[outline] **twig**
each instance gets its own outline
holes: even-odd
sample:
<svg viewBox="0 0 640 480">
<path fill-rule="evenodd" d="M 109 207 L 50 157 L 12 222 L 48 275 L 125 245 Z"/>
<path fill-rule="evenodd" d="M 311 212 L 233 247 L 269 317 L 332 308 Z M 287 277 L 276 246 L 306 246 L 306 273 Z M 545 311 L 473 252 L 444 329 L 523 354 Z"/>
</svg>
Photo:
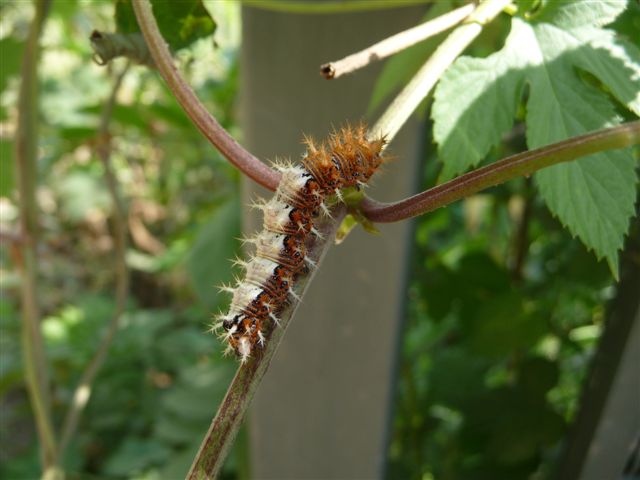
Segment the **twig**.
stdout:
<svg viewBox="0 0 640 480">
<path fill-rule="evenodd" d="M 362 211 L 370 221 L 384 223 L 390 223 L 417 216 L 447 205 L 482 190 L 519 177 L 528 176 L 543 168 L 602 151 L 627 147 L 640 144 L 640 121 L 635 121 L 614 127 L 593 132 L 512 156 L 484 167 L 480 168 L 426 191 L 401 201 L 388 204 L 379 203 L 371 199 L 365 199 L 362 204 Z"/>
<path fill-rule="evenodd" d="M 49 378 L 42 334 L 40 327 L 40 313 L 37 290 L 37 267 L 38 217 L 36 197 L 37 170 L 36 166 L 38 137 L 38 73 L 39 41 L 50 6 L 50 0 L 35 1 L 35 15 L 30 27 L 21 67 L 21 82 L 18 100 L 18 117 L 15 146 L 15 154 L 17 181 L 20 229 L 19 235 L 24 241 L 18 245 L 20 261 L 16 266 L 22 276 L 20 286 L 22 309 L 22 351 L 27 388 L 34 416 L 39 439 L 43 472 L 56 472 L 56 444 L 51 413 L 49 393 Z"/>
<path fill-rule="evenodd" d="M 482 31 L 484 25 L 497 16 L 506 6 L 510 4 L 510 0 L 484 0 L 469 16 L 464 24 L 455 29 L 436 50 L 411 80 L 394 100 L 370 131 L 370 137 L 377 138 L 384 136 L 388 142 L 392 140 L 400 129 L 430 91 L 445 71 L 453 62 Z"/>
<path fill-rule="evenodd" d="M 205 108 L 174 65 L 173 60 L 166 44 L 159 31 L 148 0 L 133 0 L 133 6 L 138 22 L 154 61 L 158 69 L 172 92 L 184 110 L 204 136 L 219 150 L 226 159 L 246 175 L 257 183 L 273 191 L 277 188 L 280 178 L 280 173 L 273 170 L 250 153 L 234 140 Z"/>
<path fill-rule="evenodd" d="M 110 165 L 111 146 L 109 138 L 109 127 L 113 111 L 122 82 L 130 66 L 128 61 L 116 78 L 109 97 L 103 108 L 97 135 L 99 140 L 97 151 L 105 170 L 105 178 L 113 205 L 114 253 L 116 268 L 116 279 L 115 310 L 106 332 L 96 352 L 87 365 L 74 392 L 73 399 L 63 423 L 60 443 L 58 453 L 58 460 L 62 460 L 64 453 L 77 428 L 80 417 L 89 400 L 91 393 L 91 385 L 98 371 L 105 361 L 110 346 L 118 329 L 121 317 L 126 305 L 129 287 L 129 274 L 125 259 L 126 249 L 126 215 L 118 192 L 117 181 Z"/>
<path fill-rule="evenodd" d="M 107 64 L 115 58 L 123 56 L 151 68 L 155 67 L 146 43 L 141 33 L 113 33 L 94 30 L 89 37 L 91 46 L 94 51 L 93 59 L 98 65 L 103 66 Z"/>
<path fill-rule="evenodd" d="M 220 469 L 244 417 L 245 413 L 262 378 L 268 369 L 271 361 L 299 304 L 295 302 L 292 306 L 284 311 L 280 319 L 280 325 L 268 332 L 264 349 L 239 368 L 198 451 L 187 477 L 188 480 L 214 479 Z M 332 214 L 333 218 L 318 226 L 323 239 L 317 239 L 308 251 L 309 257 L 319 266 L 330 246 L 340 223 L 346 213 L 345 205 L 340 205 Z M 316 267 L 295 289 L 302 298 L 315 273 Z"/>
<path fill-rule="evenodd" d="M 534 200 L 532 180 L 529 176 L 525 181 L 524 192 L 524 203 L 514 231 L 512 243 L 512 254 L 511 275 L 514 281 L 518 282 L 522 280 L 523 276 L 523 270 L 529 246 L 529 228 L 533 207 Z"/>
<path fill-rule="evenodd" d="M 430 3 L 434 0 L 365 0 L 349 1 L 339 0 L 335 1 L 327 0 L 316 2 L 289 0 L 242 0 L 243 4 L 256 8 L 267 10 L 290 13 L 305 14 L 319 14 L 342 13 L 362 11 L 369 11 L 405 7 L 409 7 L 423 4 Z"/>
<path fill-rule="evenodd" d="M 470 3 L 424 23 L 389 37 L 359 52 L 355 53 L 337 61 L 324 64 L 320 67 L 321 74 L 327 79 L 334 79 L 364 67 L 375 61 L 381 60 L 426 39 L 436 35 L 458 24 L 474 11 L 476 4 Z"/>
</svg>

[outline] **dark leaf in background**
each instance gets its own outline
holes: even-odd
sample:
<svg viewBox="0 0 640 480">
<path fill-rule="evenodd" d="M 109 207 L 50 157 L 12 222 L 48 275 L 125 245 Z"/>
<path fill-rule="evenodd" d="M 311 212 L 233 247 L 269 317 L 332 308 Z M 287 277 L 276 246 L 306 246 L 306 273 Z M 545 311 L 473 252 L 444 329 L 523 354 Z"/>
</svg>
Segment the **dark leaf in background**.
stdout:
<svg viewBox="0 0 640 480">
<path fill-rule="evenodd" d="M 533 346 L 546 330 L 544 320 L 525 310 L 524 298 L 518 292 L 511 292 L 493 297 L 475 306 L 474 314 L 461 319 L 465 326 L 464 335 L 471 351 L 477 354 L 487 357 L 500 358 L 519 351 L 523 351 L 529 347 Z"/>
<path fill-rule="evenodd" d="M 118 104 L 114 106 L 112 114 L 112 122 L 116 122 L 124 126 L 130 126 L 145 131 L 147 129 L 151 115 L 148 114 L 148 110 L 142 108 L 138 105 L 126 105 Z M 103 108 L 102 104 L 96 104 L 82 108 L 81 112 L 91 113 L 96 115 L 100 115 Z"/>
<path fill-rule="evenodd" d="M 0 140 L 0 196 L 9 196 L 11 193 L 15 182 L 14 173 L 14 154 L 13 156 L 14 141 Z"/>
<path fill-rule="evenodd" d="M 170 453 L 171 450 L 158 441 L 151 439 L 143 438 L 139 439 L 133 438 L 128 438 L 118 449 L 105 465 L 105 473 L 112 475 L 127 477 L 136 472 L 141 472 L 145 469 L 156 464 L 162 464 Z"/>
<path fill-rule="evenodd" d="M 564 420 L 548 406 L 543 396 L 535 396 L 520 387 L 506 387 L 488 391 L 475 402 L 467 404 L 464 411 L 465 419 L 461 435 L 462 442 L 469 451 L 486 451 L 485 461 L 506 465 L 511 465 L 532 460 L 537 456 L 541 448 L 550 446 L 560 439 L 564 426 Z"/>
<path fill-rule="evenodd" d="M 0 68 L 0 92 L 5 90 L 9 77 L 19 74 L 24 46 L 24 42 L 18 40 L 11 36 L 0 39 L 0 57 L 2 60 L 2 68 Z"/>
<path fill-rule="evenodd" d="M 526 391 L 535 396 L 542 397 L 552 388 L 557 384 L 559 375 L 557 364 L 551 361 L 541 357 L 532 357 L 527 359 L 519 366 L 518 375 L 518 384 Z"/>
<path fill-rule="evenodd" d="M 484 382 L 484 376 L 488 366 L 487 362 L 480 361 L 461 348 L 452 348 L 438 353 L 434 356 L 429 377 L 429 398 L 431 403 L 447 405 L 453 408 L 463 409 L 465 405 L 472 403 L 485 391 Z"/>
<path fill-rule="evenodd" d="M 182 0 L 178 1 L 152 0 L 153 12 L 159 27 L 160 31 L 172 50 L 178 50 L 188 46 L 195 41 L 213 34 L 216 29 L 216 24 L 200 0 Z M 140 32 L 132 5 L 130 0 L 117 0 L 115 14 L 116 26 L 119 33 L 129 34 Z"/>
<path fill-rule="evenodd" d="M 201 302 L 213 308 L 223 300 L 223 295 L 218 291 L 218 287 L 224 283 L 229 283 L 232 278 L 231 260 L 238 250 L 238 243 L 237 239 L 240 235 L 240 205 L 239 198 L 234 196 L 216 210 L 207 223 L 200 227 L 187 262 L 187 268 L 193 287 Z"/>
<path fill-rule="evenodd" d="M 12 36 L 7 36 L 0 40 L 0 57 L 1 61 L 0 76 L 0 93 L 4 91 L 10 78 L 19 74 L 21 66 L 22 56 L 24 48 L 24 42 L 15 38 Z M 0 105 L 0 120 L 3 120 L 7 118 L 7 114 L 4 105 Z"/>
<path fill-rule="evenodd" d="M 153 12 L 161 33 L 171 50 L 176 51 L 189 46 L 197 40 L 211 35 L 215 32 L 216 24 L 200 0 L 182 0 L 178 1 L 152 0 Z M 90 37 L 91 45 L 94 51 L 94 59 L 100 65 L 105 65 L 114 58 L 123 56 L 131 59 L 140 64 L 153 67 L 153 61 L 137 23 L 136 17 L 130 0 L 116 0 L 115 16 L 116 32 L 93 31 Z"/>
</svg>

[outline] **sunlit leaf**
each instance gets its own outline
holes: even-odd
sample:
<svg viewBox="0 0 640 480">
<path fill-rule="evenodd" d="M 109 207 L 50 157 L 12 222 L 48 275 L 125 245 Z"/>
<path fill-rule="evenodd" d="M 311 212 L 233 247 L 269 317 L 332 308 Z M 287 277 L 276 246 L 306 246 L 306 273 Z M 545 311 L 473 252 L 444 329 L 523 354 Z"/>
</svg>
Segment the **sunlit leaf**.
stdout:
<svg viewBox="0 0 640 480">
<path fill-rule="evenodd" d="M 459 58 L 443 77 L 436 91 L 433 111 L 434 133 L 445 168 L 445 177 L 457 174 L 480 161 L 510 128 L 525 84 L 529 87 L 526 118 L 528 147 L 534 148 L 619 123 L 620 119 L 610 95 L 633 112 L 640 113 L 640 54 L 635 46 L 601 26 L 614 20 L 625 8 L 627 2 L 615 1 L 592 2 L 577 0 L 570 2 L 548 2 L 532 23 L 514 17 L 511 32 L 503 49 L 485 59 Z M 613 273 L 617 274 L 617 258 L 632 215 L 636 192 L 635 163 L 629 151 L 621 150 L 595 154 L 577 161 L 548 168 L 536 173 L 536 183 L 549 208 L 569 230 L 600 258 L 606 258 Z M 596 77 L 609 91 L 605 92 L 585 82 L 576 70 L 582 70 Z"/>
</svg>

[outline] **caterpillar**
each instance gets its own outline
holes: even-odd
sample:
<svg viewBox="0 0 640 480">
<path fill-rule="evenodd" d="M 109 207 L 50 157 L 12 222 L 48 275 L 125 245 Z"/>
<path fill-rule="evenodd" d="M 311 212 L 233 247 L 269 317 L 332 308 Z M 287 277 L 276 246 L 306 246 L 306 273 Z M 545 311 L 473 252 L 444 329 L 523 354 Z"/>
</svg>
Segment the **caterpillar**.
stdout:
<svg viewBox="0 0 640 480">
<path fill-rule="evenodd" d="M 237 261 L 245 271 L 244 278 L 233 287 L 222 286 L 221 290 L 227 291 L 233 295 L 229 311 L 216 317 L 212 330 L 224 330 L 220 336 L 228 343 L 227 352 L 234 351 L 244 364 L 258 346 L 265 346 L 265 326 L 270 322 L 278 325 L 280 312 L 294 300 L 299 300 L 295 287 L 300 278 L 316 266 L 307 256 L 307 245 L 312 237 L 320 235 L 315 225 L 320 214 L 329 215 L 326 199 L 334 195 L 341 201 L 341 189 L 349 187 L 362 188 L 383 162 L 382 151 L 385 142 L 383 138 L 371 141 L 366 138 L 364 124 L 356 127 L 345 127 L 334 133 L 325 142 L 318 144 L 308 137 L 303 140 L 307 148 L 300 165 L 279 166 L 282 176 L 274 197 L 268 202 L 257 205 L 263 212 L 263 230 L 254 238 L 246 240 L 256 246 L 255 255 L 248 261 Z"/>
</svg>

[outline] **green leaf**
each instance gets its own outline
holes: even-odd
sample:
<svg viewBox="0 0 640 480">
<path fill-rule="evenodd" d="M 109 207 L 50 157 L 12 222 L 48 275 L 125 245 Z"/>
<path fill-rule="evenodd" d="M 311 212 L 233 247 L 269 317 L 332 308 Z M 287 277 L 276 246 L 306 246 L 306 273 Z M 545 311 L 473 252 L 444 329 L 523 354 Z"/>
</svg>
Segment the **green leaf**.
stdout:
<svg viewBox="0 0 640 480">
<path fill-rule="evenodd" d="M 234 372 L 233 366 L 221 363 L 196 365 L 182 371 L 179 380 L 164 397 L 162 403 L 164 412 L 173 416 L 175 420 L 182 419 L 190 425 L 195 421 L 202 425 L 214 415 L 218 405 L 223 399 Z"/>
<path fill-rule="evenodd" d="M 111 199 L 106 188 L 103 183 L 101 178 L 94 172 L 86 171 L 75 171 L 54 182 L 54 187 L 59 199 L 62 214 L 72 222 L 77 223 L 83 221 L 91 211 L 95 210 L 102 211 L 108 211 L 111 206 Z"/>
<path fill-rule="evenodd" d="M 608 26 L 626 39 L 636 39 L 637 44 L 638 31 L 640 31 L 640 3 L 636 2 L 627 3 L 627 9 L 617 17 L 614 23 Z"/>
<path fill-rule="evenodd" d="M 524 83 L 529 85 L 526 120 L 528 147 L 535 148 L 620 123 L 613 98 L 636 114 L 640 112 L 640 54 L 637 47 L 600 26 L 614 20 L 625 8 L 627 2 L 613 1 L 593 2 L 579 0 L 571 2 L 548 2 L 531 23 L 514 17 L 511 31 L 503 49 L 485 59 L 459 58 L 443 77 L 436 91 L 433 111 L 434 131 L 446 177 L 456 174 L 478 163 L 511 127 Z M 636 192 L 635 162 L 628 150 L 617 150 L 590 156 L 571 163 L 555 166 L 536 173 L 536 182 L 543 198 L 554 215 L 599 258 L 605 258 L 615 275 L 617 271 L 617 252 L 621 247 L 632 215 Z M 587 83 L 580 75 L 582 70 L 602 83 L 601 89 Z"/>
<path fill-rule="evenodd" d="M 585 28 L 572 33 L 578 41 L 587 40 L 591 48 L 574 52 L 575 56 L 574 62 L 577 67 L 592 74 L 608 87 L 613 96 L 635 114 L 640 115 L 640 51 L 637 46 L 618 36 L 612 30 Z"/>
<path fill-rule="evenodd" d="M 507 465 L 529 460 L 536 457 L 542 447 L 550 446 L 557 442 L 562 436 L 564 428 L 564 421 L 542 398 L 529 395 L 519 390 L 509 391 L 495 391 L 495 402 L 500 408 L 496 413 L 490 439 L 486 445 L 486 453 L 496 459 L 499 463 Z"/>
<path fill-rule="evenodd" d="M 516 37 L 519 33 L 512 31 L 503 50 L 484 59 L 461 57 L 450 67 L 442 78 L 436 90 L 432 113 L 434 121 L 434 139 L 438 143 L 440 157 L 444 164 L 442 179 L 448 179 L 474 165 L 487 155 L 491 147 L 499 142 L 503 133 L 509 130 L 512 126 L 524 84 L 522 72 L 526 65 L 525 58 L 518 49 L 521 42 Z"/>
<path fill-rule="evenodd" d="M 113 122 L 117 122 L 124 126 L 129 126 L 137 128 L 141 130 L 148 130 L 151 119 L 146 110 L 139 105 L 133 106 L 119 104 L 114 106 L 111 118 Z M 96 104 L 94 105 L 89 105 L 81 109 L 81 112 L 91 113 L 97 116 L 102 113 L 103 105 L 101 104 Z"/>
<path fill-rule="evenodd" d="M 107 461 L 104 469 L 107 474 L 115 476 L 123 476 L 130 477 L 132 473 L 140 472 L 152 465 L 156 464 L 160 464 L 170 455 L 170 450 L 165 446 L 156 440 L 150 439 L 140 439 L 133 437 L 129 437 L 118 449 L 114 455 Z"/>
<path fill-rule="evenodd" d="M 186 47 L 195 41 L 213 34 L 217 25 L 200 0 L 182 0 L 178 1 L 152 0 L 153 11 L 160 31 L 172 50 L 178 50 Z M 117 0 L 115 14 L 116 23 L 118 32 L 127 34 L 140 32 L 138 27 L 134 11 L 130 0 Z"/>
<path fill-rule="evenodd" d="M 14 166 L 13 141 L 1 140 L 0 143 L 0 196 L 9 196 L 13 188 L 15 182 L 14 175 Z"/>
<path fill-rule="evenodd" d="M 537 61 L 536 68 L 530 69 L 531 89 L 527 117 L 527 140 L 530 148 L 535 148 L 577 135 L 620 123 L 613 104 L 603 92 L 581 81 L 574 67 L 581 67 L 605 81 L 613 94 L 632 110 L 637 108 L 636 93 L 640 85 L 633 86 L 632 74 L 624 62 L 610 55 L 605 65 L 602 61 L 604 49 L 594 51 L 594 46 L 586 43 L 589 38 L 598 40 L 597 45 L 601 45 L 606 35 L 597 33 L 603 30 L 587 27 L 568 32 L 548 24 L 531 26 L 516 20 L 513 26 L 525 32 L 529 38 L 529 51 L 533 53 L 532 64 Z M 589 156 L 574 162 L 558 165 L 539 172 L 534 176 L 540 192 L 551 211 L 575 235 L 600 258 L 605 257 L 612 271 L 617 274 L 618 266 L 617 251 L 622 248 L 624 236 L 634 211 L 636 177 L 634 161 L 628 150 L 618 150 Z"/>
<path fill-rule="evenodd" d="M 600 0 L 598 1 L 584 0 L 573 1 L 553 2 L 548 2 L 538 16 L 533 19 L 537 22 L 549 23 L 565 29 L 572 29 L 587 26 L 602 26 L 612 22 L 627 8 L 628 0 Z"/>
<path fill-rule="evenodd" d="M 484 378 L 487 368 L 486 361 L 470 355 L 466 350 L 457 347 L 442 351 L 434 355 L 432 368 L 430 370 L 428 387 L 430 400 L 434 403 L 441 403 L 450 407 L 463 409 L 467 405 L 472 404 L 479 395 L 485 394 Z"/>
<path fill-rule="evenodd" d="M 240 206 L 238 197 L 232 197 L 229 201 L 218 208 L 206 224 L 200 228 L 187 262 L 187 269 L 196 292 L 200 300 L 212 308 L 221 301 L 223 297 L 218 291 L 216 287 L 229 282 L 232 276 L 231 260 L 238 249 L 237 239 L 240 234 Z"/>
<path fill-rule="evenodd" d="M 525 310 L 523 298 L 513 291 L 499 296 L 493 296 L 491 300 L 478 305 L 473 313 L 463 320 L 465 324 L 464 334 L 470 348 L 474 352 L 489 358 L 497 358 L 506 356 L 514 352 L 521 351 L 530 347 L 544 334 L 546 327 L 543 320 Z"/>
<path fill-rule="evenodd" d="M 544 397 L 545 394 L 558 383 L 559 372 L 557 364 L 541 357 L 532 357 L 525 360 L 518 368 L 518 383 L 522 388 L 526 392 L 533 396 Z"/>
<path fill-rule="evenodd" d="M 171 444 L 187 444 L 195 438 L 203 436 L 206 431 L 203 427 L 203 418 L 196 421 L 178 417 L 169 413 L 165 413 L 155 426 L 153 435 L 164 441 Z M 210 411 L 208 416 L 212 416 L 213 413 Z M 188 408 L 188 404 L 184 406 Z"/>
<path fill-rule="evenodd" d="M 0 68 L 0 92 L 4 91 L 9 77 L 18 74 L 21 66 L 22 54 L 24 47 L 24 42 L 17 40 L 10 36 L 0 40 L 0 57 L 2 60 L 2 68 Z"/>
<path fill-rule="evenodd" d="M 7 86 L 10 77 L 19 75 L 24 47 L 24 42 L 16 39 L 10 36 L 8 36 L 0 40 L 0 57 L 1 61 L 0 76 L 0 92 L 3 92 Z M 4 105 L 0 105 L 0 120 L 3 120 L 7 118 L 7 112 Z"/>
</svg>

